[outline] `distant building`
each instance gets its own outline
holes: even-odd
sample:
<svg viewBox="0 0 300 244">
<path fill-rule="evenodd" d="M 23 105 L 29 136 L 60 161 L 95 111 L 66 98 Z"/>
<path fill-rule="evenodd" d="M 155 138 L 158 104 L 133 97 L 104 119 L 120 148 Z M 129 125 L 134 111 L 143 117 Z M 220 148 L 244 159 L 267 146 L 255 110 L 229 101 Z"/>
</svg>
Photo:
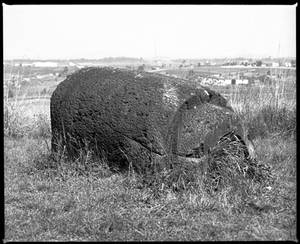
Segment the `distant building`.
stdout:
<svg viewBox="0 0 300 244">
<path fill-rule="evenodd" d="M 36 75 L 36 78 L 39 79 L 52 78 L 54 76 L 51 72 L 50 74 L 40 75 Z"/>
<path fill-rule="evenodd" d="M 25 66 L 23 67 L 28 66 L 32 66 L 32 64 L 30 63 L 15 63 L 14 66 L 21 66 L 19 67 Z"/>
<path fill-rule="evenodd" d="M 224 86 L 231 85 L 231 80 L 229 79 L 224 79 L 226 80 L 221 79 L 220 81 L 219 79 L 219 85 Z"/>
<path fill-rule="evenodd" d="M 35 62 L 34 61 L 33 66 L 38 67 L 58 67 L 58 64 L 55 62 Z"/>
<path fill-rule="evenodd" d="M 205 84 L 210 85 L 214 82 L 211 80 L 213 79 L 209 78 L 206 77 L 202 79 L 201 83 Z"/>
<path fill-rule="evenodd" d="M 249 61 L 247 60 L 243 60 L 242 62 L 241 60 L 241 65 L 248 66 L 249 65 Z"/>
<path fill-rule="evenodd" d="M 248 79 L 239 79 L 237 80 L 236 81 L 236 85 L 246 85 L 250 82 L 249 81 Z"/>
<path fill-rule="evenodd" d="M 69 62 L 68 65 L 71 66 L 76 66 L 76 64 L 72 62 Z"/>
<path fill-rule="evenodd" d="M 231 84 L 231 79 L 225 79 L 224 82 L 225 83 L 229 85 Z"/>
</svg>

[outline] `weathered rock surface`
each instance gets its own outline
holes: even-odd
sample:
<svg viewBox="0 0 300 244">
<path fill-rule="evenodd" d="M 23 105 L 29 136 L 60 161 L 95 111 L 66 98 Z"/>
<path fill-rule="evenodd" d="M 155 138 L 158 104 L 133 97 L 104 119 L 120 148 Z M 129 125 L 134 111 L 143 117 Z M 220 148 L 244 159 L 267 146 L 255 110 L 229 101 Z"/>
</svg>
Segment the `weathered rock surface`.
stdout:
<svg viewBox="0 0 300 244">
<path fill-rule="evenodd" d="M 207 88 L 202 87 L 198 88 L 194 85 L 187 85 L 185 80 L 144 72 L 137 73 L 132 71 L 106 67 L 104 68 L 85 68 L 71 75 L 58 85 L 51 98 L 51 105 L 52 148 L 53 152 L 57 151 L 61 140 L 69 156 L 74 157 L 78 156 L 79 149 L 86 145 L 97 153 L 107 158 L 109 162 L 114 162 L 121 166 L 127 166 L 129 161 L 139 170 L 163 159 L 178 155 L 186 157 L 199 157 L 208 152 L 224 134 L 233 131 L 242 139 L 246 140 L 242 126 L 238 118 L 236 118 L 231 107 L 227 105 L 227 101 L 219 94 Z"/>
</svg>

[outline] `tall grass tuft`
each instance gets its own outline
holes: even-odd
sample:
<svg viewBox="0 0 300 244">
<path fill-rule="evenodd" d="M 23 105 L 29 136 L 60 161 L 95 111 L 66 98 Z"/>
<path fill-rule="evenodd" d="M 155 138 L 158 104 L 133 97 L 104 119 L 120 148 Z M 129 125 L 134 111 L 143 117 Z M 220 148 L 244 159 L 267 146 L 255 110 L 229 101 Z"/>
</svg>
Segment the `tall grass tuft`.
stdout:
<svg viewBox="0 0 300 244">
<path fill-rule="evenodd" d="M 47 139 L 51 137 L 51 132 L 50 119 L 47 115 L 43 114 L 35 114 L 32 123 L 32 131 L 28 135 L 34 138 L 42 138 Z"/>
<path fill-rule="evenodd" d="M 219 201 L 218 199 L 226 196 L 227 206 L 237 206 L 242 205 L 249 195 L 253 195 L 258 187 L 266 187 L 273 183 L 273 176 L 271 167 L 267 164 L 255 159 L 250 159 L 245 152 L 245 145 L 238 141 L 228 137 L 224 137 L 218 144 L 209 155 L 193 162 L 180 159 L 178 163 L 174 164 L 174 168 L 157 171 L 145 177 L 140 177 L 145 187 L 150 189 L 154 197 L 166 196 L 169 192 L 178 193 L 186 197 L 189 194 L 206 197 L 210 202 Z"/>
<path fill-rule="evenodd" d="M 14 102 L 10 103 L 5 101 L 4 106 L 4 135 L 9 137 L 13 137 L 15 138 L 24 136 L 26 133 L 26 129 L 25 131 L 23 120 L 22 111 L 19 110 L 16 103 Z"/>
<path fill-rule="evenodd" d="M 296 137 L 296 113 L 295 109 L 291 111 L 285 107 L 279 108 L 269 105 L 267 105 L 260 110 L 254 117 L 250 118 L 247 124 L 249 130 L 249 134 L 251 134 L 252 138 L 259 137 L 265 138 L 269 135 L 276 134 L 286 138 L 292 136 Z"/>
<path fill-rule="evenodd" d="M 229 99 L 232 106 L 236 112 L 241 118 L 245 125 L 249 130 L 250 137 L 254 138 L 259 137 L 263 138 L 269 135 L 275 134 L 285 136 L 295 135 L 296 131 L 296 104 L 295 81 L 290 81 L 285 84 L 285 82 L 278 82 L 272 85 L 264 85 L 244 87 L 237 87 L 233 88 Z"/>
<path fill-rule="evenodd" d="M 3 105 L 4 112 L 4 116 L 3 120 L 4 124 L 4 135 L 8 137 L 17 138 L 25 137 L 26 136 L 36 138 L 41 138 L 46 139 L 51 136 L 50 119 L 47 115 L 43 113 L 39 113 L 33 114 L 33 118 L 25 114 L 26 102 L 26 95 L 20 95 L 20 83 L 15 79 L 11 80 L 6 80 L 4 84 L 4 107 Z"/>
<path fill-rule="evenodd" d="M 20 89 L 20 85 L 19 84 L 18 79 L 13 78 L 10 80 L 6 80 L 4 83 L 4 119 L 4 135 L 7 136 L 16 138 L 21 137 L 23 137 L 26 133 L 27 129 L 24 123 L 24 117 L 23 112 L 18 105 L 18 101 L 20 98 L 19 93 Z"/>
<path fill-rule="evenodd" d="M 64 175 L 69 176 L 69 175 L 78 176 L 82 176 L 90 178 L 101 178 L 111 176 L 113 172 L 109 166 L 107 159 L 104 157 L 99 158 L 98 154 L 96 154 L 91 150 L 87 147 L 78 150 L 78 156 L 71 159 L 68 155 L 66 151 L 66 147 L 63 143 L 62 140 L 58 140 L 57 150 L 55 153 L 54 151 L 50 152 L 44 157 L 38 158 L 35 162 L 35 167 L 40 170 L 44 170 L 64 177 Z"/>
</svg>

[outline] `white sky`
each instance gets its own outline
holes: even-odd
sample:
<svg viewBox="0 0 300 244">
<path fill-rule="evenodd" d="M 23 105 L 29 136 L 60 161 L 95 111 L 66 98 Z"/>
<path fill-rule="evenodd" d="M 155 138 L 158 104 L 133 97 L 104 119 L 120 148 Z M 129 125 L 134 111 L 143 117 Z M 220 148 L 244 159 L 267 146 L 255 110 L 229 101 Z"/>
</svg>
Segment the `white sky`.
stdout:
<svg viewBox="0 0 300 244">
<path fill-rule="evenodd" d="M 4 59 L 23 58 L 57 59 L 86 58 L 97 58 L 121 56 L 150 58 L 156 56 L 174 58 L 192 58 L 235 57 L 242 56 L 246 57 L 285 56 L 296 57 L 296 6 L 264 5 L 164 5 L 26 5 L 3 5 L 3 25 Z"/>
</svg>

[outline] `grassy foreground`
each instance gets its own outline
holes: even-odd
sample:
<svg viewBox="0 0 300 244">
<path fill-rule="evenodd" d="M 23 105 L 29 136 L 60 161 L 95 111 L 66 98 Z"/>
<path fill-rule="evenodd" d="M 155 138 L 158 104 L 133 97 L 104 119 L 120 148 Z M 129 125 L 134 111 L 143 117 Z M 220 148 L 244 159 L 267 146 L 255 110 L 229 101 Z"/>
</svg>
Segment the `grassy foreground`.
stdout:
<svg viewBox="0 0 300 244">
<path fill-rule="evenodd" d="M 200 176 L 198 187 L 177 192 L 167 188 L 160 189 L 142 184 L 142 179 L 132 171 L 121 173 L 112 172 L 103 161 L 95 161 L 86 154 L 81 160 L 73 162 L 62 160 L 56 163 L 50 158 L 50 135 L 48 103 L 38 103 L 29 109 L 35 114 L 28 113 L 29 104 L 20 109 L 19 105 L 5 103 L 4 173 L 5 181 L 5 241 L 79 241 L 83 240 L 102 241 L 184 240 L 216 241 L 247 240 L 290 240 L 297 241 L 296 230 L 296 150 L 295 129 L 296 123 L 294 98 L 288 100 L 279 91 L 275 97 L 263 92 L 259 93 L 248 91 L 244 94 L 232 94 L 231 103 L 251 133 L 256 148 L 257 160 L 269 164 L 275 180 L 268 184 L 259 184 L 252 181 L 238 181 L 221 189 L 213 194 L 205 193 Z"/>
<path fill-rule="evenodd" d="M 296 240 L 296 151 L 294 139 L 283 140 L 279 138 L 256 139 L 258 157 L 269 162 L 272 166 L 276 177 L 274 184 L 260 190 L 260 194 L 249 196 L 243 204 L 237 205 L 229 201 L 228 188 L 213 196 L 188 192 L 175 193 L 169 190 L 165 191 L 163 195 L 155 197 L 150 189 L 139 185 L 135 175 L 125 174 L 114 174 L 102 164 L 98 170 L 89 171 L 88 175 L 81 174 L 78 169 L 63 164 L 61 168 L 53 169 L 49 168 L 45 169 L 43 165 L 47 159 L 48 150 L 46 144 L 36 139 L 5 140 L 5 240 L 41 241 L 48 240 L 159 240 L 286 240 Z"/>
</svg>

